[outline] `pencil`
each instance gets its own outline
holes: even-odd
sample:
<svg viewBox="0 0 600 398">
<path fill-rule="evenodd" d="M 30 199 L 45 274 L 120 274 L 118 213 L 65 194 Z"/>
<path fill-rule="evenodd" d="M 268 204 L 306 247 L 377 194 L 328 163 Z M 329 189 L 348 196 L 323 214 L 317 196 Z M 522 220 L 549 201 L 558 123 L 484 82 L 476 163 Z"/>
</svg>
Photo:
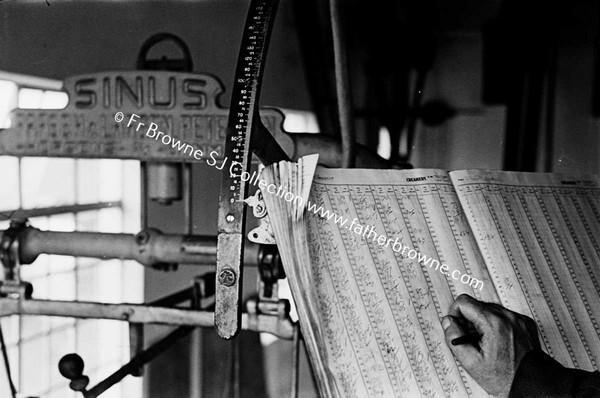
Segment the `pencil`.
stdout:
<svg viewBox="0 0 600 398">
<path fill-rule="evenodd" d="M 452 345 L 456 346 L 457 345 L 470 344 L 474 344 L 479 342 L 482 336 L 478 333 L 472 332 L 474 333 L 469 333 L 462 336 L 456 338 L 451 341 Z"/>
</svg>

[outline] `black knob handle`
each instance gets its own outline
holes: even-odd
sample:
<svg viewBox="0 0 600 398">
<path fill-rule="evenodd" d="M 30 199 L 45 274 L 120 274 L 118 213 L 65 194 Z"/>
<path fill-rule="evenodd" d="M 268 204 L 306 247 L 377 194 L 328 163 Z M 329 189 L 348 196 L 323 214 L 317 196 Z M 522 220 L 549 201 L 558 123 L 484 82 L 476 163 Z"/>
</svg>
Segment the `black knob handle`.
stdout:
<svg viewBox="0 0 600 398">
<path fill-rule="evenodd" d="M 89 378 L 83 375 L 84 365 L 83 359 L 77 354 L 73 353 L 64 356 L 59 360 L 58 368 L 61 375 L 70 380 L 70 388 L 75 391 L 84 391 L 89 382 Z"/>
</svg>

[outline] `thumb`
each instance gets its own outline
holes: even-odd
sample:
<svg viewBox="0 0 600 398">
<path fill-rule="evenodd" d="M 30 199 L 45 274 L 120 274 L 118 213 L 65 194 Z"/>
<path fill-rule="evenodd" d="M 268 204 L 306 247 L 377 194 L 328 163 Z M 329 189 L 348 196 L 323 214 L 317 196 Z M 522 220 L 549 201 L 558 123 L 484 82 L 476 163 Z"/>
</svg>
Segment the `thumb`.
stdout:
<svg viewBox="0 0 600 398">
<path fill-rule="evenodd" d="M 454 339 L 464 335 L 467 331 L 461 326 L 456 318 L 452 316 L 445 316 L 442 320 L 442 325 L 444 332 L 446 343 L 452 352 L 466 369 L 476 364 L 481 358 L 481 354 L 478 348 L 470 344 L 455 345 L 451 344 Z"/>
</svg>

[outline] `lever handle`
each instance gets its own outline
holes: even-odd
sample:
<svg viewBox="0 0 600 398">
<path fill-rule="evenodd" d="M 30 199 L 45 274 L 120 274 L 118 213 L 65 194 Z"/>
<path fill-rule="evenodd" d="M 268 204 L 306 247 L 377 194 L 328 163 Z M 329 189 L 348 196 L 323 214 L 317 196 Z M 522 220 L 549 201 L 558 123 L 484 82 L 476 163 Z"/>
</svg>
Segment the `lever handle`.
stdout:
<svg viewBox="0 0 600 398">
<path fill-rule="evenodd" d="M 84 367 L 85 365 L 83 359 L 78 354 L 72 353 L 64 356 L 59 360 L 58 368 L 61 375 L 71 381 L 69 385 L 72 390 L 75 391 L 85 392 L 86 387 L 89 383 L 89 378 L 83 374 Z"/>
</svg>

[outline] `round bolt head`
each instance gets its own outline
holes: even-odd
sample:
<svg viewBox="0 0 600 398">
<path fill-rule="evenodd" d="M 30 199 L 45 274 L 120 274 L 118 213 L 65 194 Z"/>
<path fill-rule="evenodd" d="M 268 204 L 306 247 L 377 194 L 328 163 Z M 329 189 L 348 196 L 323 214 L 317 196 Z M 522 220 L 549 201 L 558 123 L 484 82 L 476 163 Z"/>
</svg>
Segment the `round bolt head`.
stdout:
<svg viewBox="0 0 600 398">
<path fill-rule="evenodd" d="M 135 236 L 135 240 L 138 245 L 143 245 L 149 242 L 150 236 L 148 232 L 146 231 L 141 231 Z"/>
<path fill-rule="evenodd" d="M 233 286 L 236 280 L 236 274 L 232 269 L 228 268 L 226 268 L 219 273 L 218 280 L 221 285 L 228 286 Z"/>
</svg>

